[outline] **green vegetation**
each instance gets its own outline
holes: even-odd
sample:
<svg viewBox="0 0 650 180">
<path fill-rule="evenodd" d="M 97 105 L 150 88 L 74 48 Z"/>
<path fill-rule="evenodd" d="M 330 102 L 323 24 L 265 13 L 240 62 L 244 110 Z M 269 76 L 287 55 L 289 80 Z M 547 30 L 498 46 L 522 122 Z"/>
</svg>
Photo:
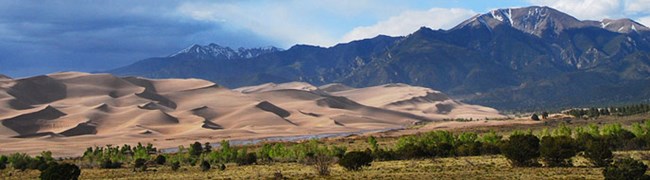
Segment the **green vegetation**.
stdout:
<svg viewBox="0 0 650 180">
<path fill-rule="evenodd" d="M 603 174 L 605 178 L 609 180 L 626 180 L 630 179 L 631 180 L 648 179 L 648 176 L 644 175 L 648 167 L 643 162 L 639 161 L 629 158 L 624 158 L 619 160 L 618 160 L 612 164 L 603 169 Z"/>
<path fill-rule="evenodd" d="M 650 104 L 639 104 L 635 105 L 623 106 L 618 107 L 598 108 L 593 107 L 586 109 L 572 109 L 564 113 L 579 118 L 593 118 L 606 115 L 626 116 L 638 114 L 646 113 L 650 112 Z"/>
<path fill-rule="evenodd" d="M 578 146 L 574 139 L 568 136 L 547 136 L 542 138 L 539 152 L 542 159 L 546 165 L 551 167 L 564 166 L 572 166 L 570 159 L 575 156 L 578 152 Z"/>
<path fill-rule="evenodd" d="M 536 160 L 540 155 L 539 148 L 539 139 L 535 136 L 531 134 L 516 134 L 510 137 L 506 142 L 505 140 L 501 147 L 501 151 L 506 158 L 508 158 L 513 166 L 527 167 L 528 166 L 534 166 L 538 164 Z"/>
<path fill-rule="evenodd" d="M 339 161 L 339 165 L 340 165 L 346 169 L 352 171 L 357 171 L 361 169 L 362 167 L 366 166 L 370 166 L 373 160 L 373 157 L 368 153 L 360 151 L 353 151 L 345 154 Z"/>
<path fill-rule="evenodd" d="M 66 163 L 62 164 L 58 164 L 50 166 L 46 169 L 41 172 L 40 179 L 43 180 L 77 180 L 81 173 L 81 171 L 79 167 L 75 165 Z"/>
</svg>

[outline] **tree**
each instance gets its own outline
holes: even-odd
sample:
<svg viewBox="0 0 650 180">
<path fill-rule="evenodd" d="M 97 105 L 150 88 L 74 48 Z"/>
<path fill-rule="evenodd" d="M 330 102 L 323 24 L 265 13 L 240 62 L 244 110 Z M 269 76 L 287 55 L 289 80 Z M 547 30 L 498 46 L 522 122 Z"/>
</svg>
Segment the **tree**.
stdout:
<svg viewBox="0 0 650 180">
<path fill-rule="evenodd" d="M 541 140 L 540 153 L 542 159 L 547 165 L 552 167 L 561 166 L 571 166 L 570 158 L 576 155 L 578 151 L 578 146 L 572 138 L 568 136 L 555 136 L 557 137 L 550 136 L 546 136 Z"/>
<path fill-rule="evenodd" d="M 539 121 L 540 119 L 537 114 L 533 114 L 531 117 L 532 120 Z"/>
<path fill-rule="evenodd" d="M 50 166 L 48 168 L 41 172 L 40 179 L 45 180 L 77 180 L 80 175 L 81 171 L 79 167 L 75 165 L 66 163 L 64 164 L 58 164 Z"/>
<path fill-rule="evenodd" d="M 340 165 L 346 169 L 351 171 L 355 171 L 359 170 L 364 166 L 370 166 L 373 159 L 371 155 L 365 152 L 359 151 L 353 151 L 345 154 L 339 161 L 339 165 Z"/>
<path fill-rule="evenodd" d="M 201 166 L 201 170 L 205 172 L 211 169 L 211 166 L 209 162 L 204 160 L 203 162 L 202 160 Z"/>
<path fill-rule="evenodd" d="M 600 139 L 595 139 L 591 140 L 588 140 L 585 145 L 584 156 L 586 158 L 595 166 L 598 167 L 604 167 L 608 165 L 612 162 L 613 155 L 609 144 L 604 141 Z"/>
<path fill-rule="evenodd" d="M 631 158 L 624 158 L 619 160 L 618 160 L 610 165 L 603 169 L 603 174 L 605 179 L 614 180 L 629 180 L 627 179 L 633 180 L 644 179 L 646 178 L 645 173 L 648 167 L 643 162 L 635 160 Z"/>
<path fill-rule="evenodd" d="M 510 136 L 509 140 L 503 142 L 500 149 L 503 155 L 510 161 L 513 166 L 532 166 L 537 165 L 536 157 L 537 158 L 540 156 L 539 149 L 539 140 L 536 136 L 529 134 L 516 134 Z"/>
<path fill-rule="evenodd" d="M 204 150 L 202 150 L 206 153 L 208 153 L 212 151 L 212 147 L 209 142 L 206 142 L 204 146 Z"/>
<path fill-rule="evenodd" d="M 542 112 L 542 119 L 547 119 L 549 115 L 549 113 L 547 112 Z"/>
<path fill-rule="evenodd" d="M 198 142 L 194 142 L 194 143 L 190 145 L 189 154 L 192 156 L 196 156 L 196 157 L 200 156 L 203 152 L 203 148 L 202 144 Z"/>
</svg>

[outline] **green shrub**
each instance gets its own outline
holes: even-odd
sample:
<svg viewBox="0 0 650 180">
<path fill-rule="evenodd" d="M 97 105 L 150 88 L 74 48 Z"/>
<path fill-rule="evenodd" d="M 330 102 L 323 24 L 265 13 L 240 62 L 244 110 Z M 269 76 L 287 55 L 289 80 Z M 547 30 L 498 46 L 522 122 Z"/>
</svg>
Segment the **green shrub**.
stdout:
<svg viewBox="0 0 650 180">
<path fill-rule="evenodd" d="M 167 159 L 164 155 L 160 154 L 162 155 L 158 155 L 155 159 L 156 164 L 163 165 L 165 164 L 167 160 L 165 159 Z"/>
<path fill-rule="evenodd" d="M 339 161 L 339 165 L 343 167 L 348 170 L 354 171 L 359 170 L 364 166 L 370 166 L 373 160 L 372 156 L 368 153 L 360 151 L 353 151 L 345 154 Z"/>
<path fill-rule="evenodd" d="M 503 142 L 500 149 L 503 155 L 510 161 L 513 166 L 533 166 L 538 165 L 536 158 L 540 157 L 539 148 L 539 140 L 536 136 L 529 134 L 516 134 L 511 136 L 508 140 Z"/>
<path fill-rule="evenodd" d="M 41 172 L 40 179 L 45 180 L 77 180 L 80 175 L 81 171 L 79 167 L 75 165 L 66 163 L 64 164 L 56 164 L 48 167 L 48 168 Z"/>
<path fill-rule="evenodd" d="M 396 160 L 397 158 L 397 156 L 395 152 L 391 150 L 378 149 L 377 151 L 372 154 L 375 160 L 376 159 L 381 161 L 385 161 Z M 342 158 L 342 155 L 341 157 L 338 158 Z"/>
<path fill-rule="evenodd" d="M 603 169 L 603 174 L 605 179 L 614 180 L 626 180 L 631 179 L 629 180 L 645 179 L 648 177 L 644 175 L 647 169 L 647 165 L 643 164 L 643 162 L 635 160 L 631 158 L 625 158 L 616 161 Z"/>
<path fill-rule="evenodd" d="M 202 154 L 203 152 L 203 145 L 199 142 L 194 142 L 194 143 L 190 145 L 189 154 L 192 156 L 198 156 Z"/>
<path fill-rule="evenodd" d="M 459 145 L 456 149 L 456 154 L 460 156 L 476 156 L 481 155 L 482 144 L 479 142 L 470 142 Z"/>
<path fill-rule="evenodd" d="M 100 164 L 100 168 L 107 169 L 115 169 L 120 168 L 122 167 L 122 163 L 120 162 L 114 162 L 109 159 L 107 159 L 101 162 L 103 163 Z"/>
<path fill-rule="evenodd" d="M 26 170 L 29 166 L 29 165 L 32 160 L 32 158 L 28 155 L 24 153 L 13 153 L 15 154 L 11 154 L 8 158 L 8 162 L 11 163 L 12 167 L 15 169 L 21 170 L 22 171 Z"/>
<path fill-rule="evenodd" d="M 554 137 L 552 136 L 548 136 L 541 139 L 540 151 L 540 155 L 547 166 L 553 167 L 562 166 L 571 166 L 572 164 L 570 158 L 576 155 L 578 151 L 578 147 L 574 140 L 568 136 L 558 136 Z"/>
<path fill-rule="evenodd" d="M 244 165 L 249 165 L 253 164 L 257 162 L 257 157 L 255 153 L 248 153 L 241 157 L 237 157 L 237 161 L 236 159 L 237 164 L 241 166 Z"/>
<path fill-rule="evenodd" d="M 422 147 L 418 145 L 414 144 L 406 144 L 399 148 L 396 152 L 402 160 L 403 159 L 413 159 L 418 158 L 430 156 L 433 151 L 428 152 Z"/>
<path fill-rule="evenodd" d="M 588 159 L 594 166 L 599 167 L 604 167 L 608 165 L 612 162 L 613 155 L 611 150 L 609 144 L 603 140 L 599 139 L 593 139 L 595 140 L 590 140 L 586 142 L 584 153 L 584 157 Z"/>
<path fill-rule="evenodd" d="M 1 155 L 0 158 L 0 170 L 6 169 L 8 162 L 8 157 L 3 155 Z"/>
<path fill-rule="evenodd" d="M 140 158 L 139 158 L 134 161 L 134 170 L 145 171 L 146 171 L 147 167 L 148 166 L 146 164 L 147 160 Z"/>
<path fill-rule="evenodd" d="M 500 149 L 498 144 L 484 143 L 481 146 L 481 151 L 480 151 L 482 155 L 488 155 L 501 154 Z"/>
<path fill-rule="evenodd" d="M 171 168 L 173 171 L 177 171 L 180 167 L 180 163 L 178 162 L 174 162 L 171 164 Z"/>
<path fill-rule="evenodd" d="M 211 168 L 211 166 L 209 162 L 207 161 L 202 161 L 201 165 L 199 166 L 201 166 L 201 170 L 205 172 L 210 170 Z"/>
</svg>

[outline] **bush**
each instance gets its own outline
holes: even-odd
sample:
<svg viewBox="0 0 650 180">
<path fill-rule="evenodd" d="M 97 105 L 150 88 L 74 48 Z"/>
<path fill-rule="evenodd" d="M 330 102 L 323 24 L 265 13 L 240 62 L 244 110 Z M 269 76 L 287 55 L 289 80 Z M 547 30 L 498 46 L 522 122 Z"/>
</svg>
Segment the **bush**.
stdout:
<svg viewBox="0 0 650 180">
<path fill-rule="evenodd" d="M 499 146 L 496 144 L 487 143 L 483 143 L 481 146 L 481 154 L 484 155 L 490 155 L 499 154 L 501 153 L 500 150 Z"/>
<path fill-rule="evenodd" d="M 373 152 L 373 157 L 378 160 L 385 161 L 395 160 L 397 157 L 396 153 L 395 152 L 391 150 L 386 150 L 380 149 L 375 152 Z M 341 157 L 338 158 L 342 158 L 342 155 Z"/>
<path fill-rule="evenodd" d="M 224 171 L 226 168 L 225 164 L 220 164 L 219 169 L 219 170 Z"/>
<path fill-rule="evenodd" d="M 211 168 L 211 166 L 209 162 L 207 161 L 202 161 L 201 166 L 201 170 L 205 172 L 206 171 L 210 170 Z"/>
<path fill-rule="evenodd" d="M 357 151 L 347 152 L 339 161 L 339 165 L 343 167 L 348 170 L 355 170 L 353 171 L 359 170 L 364 166 L 370 166 L 373 159 L 371 155 L 365 152 Z"/>
<path fill-rule="evenodd" d="M 647 165 L 643 164 L 643 162 L 635 160 L 631 158 L 624 158 L 617 161 L 603 169 L 603 174 L 606 179 L 614 180 L 641 179 L 648 178 L 644 175 L 647 169 Z"/>
<path fill-rule="evenodd" d="M 7 158 L 13 168 L 16 169 L 23 171 L 27 170 L 28 167 L 30 162 L 32 161 L 32 158 L 28 155 L 24 153 L 15 153 L 8 156 L 10 157 Z"/>
<path fill-rule="evenodd" d="M 38 167 L 45 166 L 47 166 L 47 162 L 46 162 L 41 159 L 42 160 L 35 159 L 33 159 L 29 161 L 27 167 L 29 169 L 36 170 L 40 168 Z M 46 168 L 48 167 L 44 167 Z"/>
<path fill-rule="evenodd" d="M 397 150 L 396 153 L 403 159 L 413 159 L 422 157 L 426 157 L 430 155 L 424 148 L 415 144 L 406 144 Z"/>
<path fill-rule="evenodd" d="M 8 160 L 7 156 L 2 155 L 1 157 L 0 155 L 0 170 L 6 169 L 6 166 L 8 162 Z"/>
<path fill-rule="evenodd" d="M 555 137 L 549 136 L 545 136 L 541 141 L 540 150 L 540 155 L 547 166 L 553 167 L 562 166 L 571 166 L 572 164 L 570 158 L 576 155 L 578 151 L 578 146 L 572 138 L 568 136 L 559 136 Z"/>
<path fill-rule="evenodd" d="M 156 164 L 163 165 L 166 163 L 166 157 L 163 155 L 158 155 L 155 159 Z"/>
<path fill-rule="evenodd" d="M 453 156 L 455 155 L 454 148 L 451 144 L 446 142 L 444 142 L 437 144 L 434 148 L 433 153 L 429 152 L 429 156 L 434 157 L 432 156 L 446 157 Z"/>
<path fill-rule="evenodd" d="M 202 154 L 203 152 L 203 146 L 200 142 L 196 142 L 190 145 L 189 154 L 192 156 L 198 156 Z"/>
<path fill-rule="evenodd" d="M 53 165 L 41 172 L 40 179 L 45 180 L 60 180 L 64 179 L 69 180 L 77 180 L 80 175 L 81 171 L 79 167 L 75 165 L 66 163 L 64 164 L 59 164 L 61 165 L 55 164 Z"/>
<path fill-rule="evenodd" d="M 584 157 L 588 159 L 594 166 L 599 167 L 604 167 L 608 165 L 612 162 L 613 155 L 611 150 L 609 144 L 602 140 L 598 139 L 594 140 L 591 140 L 586 142 L 584 153 Z"/>
<path fill-rule="evenodd" d="M 100 168 L 107 169 L 115 169 L 120 168 L 122 167 L 122 163 L 120 162 L 114 162 L 109 159 L 102 161 L 101 165 L 100 163 Z"/>
<path fill-rule="evenodd" d="M 248 153 L 242 157 L 238 157 L 236 160 L 237 164 L 240 166 L 245 165 L 249 165 L 253 164 L 257 162 L 257 157 L 255 153 Z"/>
<path fill-rule="evenodd" d="M 510 136 L 509 140 L 503 142 L 501 147 L 501 151 L 504 156 L 510 161 L 513 166 L 533 166 L 538 165 L 536 158 L 540 157 L 539 148 L 539 140 L 536 136 L 529 134 L 516 134 L 511 136 Z"/>
<path fill-rule="evenodd" d="M 531 117 L 532 120 L 539 121 L 540 119 L 538 115 L 537 114 L 533 114 Z"/>
<path fill-rule="evenodd" d="M 173 171 L 177 171 L 180 167 L 180 163 L 178 162 L 173 162 L 171 165 L 172 172 Z"/>
<path fill-rule="evenodd" d="M 458 146 L 456 149 L 456 154 L 460 156 L 476 156 L 481 155 L 482 144 L 479 142 L 470 142 Z"/>
<path fill-rule="evenodd" d="M 147 161 L 145 159 L 139 158 L 135 160 L 134 165 L 134 170 L 146 171 L 147 167 L 146 163 Z"/>
<path fill-rule="evenodd" d="M 318 175 L 323 176 L 329 176 L 330 174 L 330 167 L 333 162 L 334 162 L 334 158 L 330 156 L 323 154 L 319 154 L 315 155 L 309 159 L 311 165 L 312 163 L 314 167 L 318 174 Z"/>
</svg>

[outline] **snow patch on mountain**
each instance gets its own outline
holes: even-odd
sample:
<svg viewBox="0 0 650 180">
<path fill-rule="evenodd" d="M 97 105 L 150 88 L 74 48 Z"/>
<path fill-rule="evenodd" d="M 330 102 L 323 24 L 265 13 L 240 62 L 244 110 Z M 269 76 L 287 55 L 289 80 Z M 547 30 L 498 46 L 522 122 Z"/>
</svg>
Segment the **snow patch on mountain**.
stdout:
<svg viewBox="0 0 650 180">
<path fill-rule="evenodd" d="M 265 54 L 274 52 L 283 51 L 283 49 L 271 46 L 254 48 L 247 48 L 241 47 L 235 50 L 229 47 L 221 46 L 217 44 L 212 43 L 205 46 L 194 44 L 188 47 L 169 56 L 170 57 L 186 56 L 190 56 L 195 57 L 201 59 L 224 59 L 228 60 L 237 59 L 248 59 L 256 57 Z"/>
</svg>

